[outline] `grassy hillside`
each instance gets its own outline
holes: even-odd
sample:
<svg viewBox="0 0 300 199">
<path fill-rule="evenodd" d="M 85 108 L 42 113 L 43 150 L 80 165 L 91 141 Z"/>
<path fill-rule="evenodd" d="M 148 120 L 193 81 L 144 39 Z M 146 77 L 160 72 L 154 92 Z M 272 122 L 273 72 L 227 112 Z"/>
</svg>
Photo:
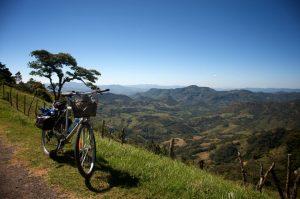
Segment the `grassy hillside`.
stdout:
<svg viewBox="0 0 300 199">
<path fill-rule="evenodd" d="M 234 182 L 226 181 L 221 178 L 189 166 L 177 161 L 173 161 L 168 158 L 155 155 L 144 150 L 127 145 L 122 145 L 111 140 L 97 138 L 97 170 L 94 176 L 89 183 L 85 183 L 82 177 L 78 173 L 71 155 L 68 151 L 65 155 L 55 161 L 47 158 L 42 153 L 40 145 L 40 131 L 34 127 L 34 121 L 25 116 L 21 113 L 11 108 L 8 102 L 0 100 L 0 134 L 8 138 L 8 141 L 17 146 L 16 158 L 26 162 L 37 173 L 42 174 L 49 183 L 54 185 L 58 185 L 61 189 L 72 192 L 79 197 L 85 196 L 85 197 L 122 198 L 234 198 L 274 198 L 273 193 L 263 194 L 253 191 L 251 187 L 245 188 L 240 186 Z M 87 188 L 86 184 L 93 190 L 93 192 Z"/>
</svg>

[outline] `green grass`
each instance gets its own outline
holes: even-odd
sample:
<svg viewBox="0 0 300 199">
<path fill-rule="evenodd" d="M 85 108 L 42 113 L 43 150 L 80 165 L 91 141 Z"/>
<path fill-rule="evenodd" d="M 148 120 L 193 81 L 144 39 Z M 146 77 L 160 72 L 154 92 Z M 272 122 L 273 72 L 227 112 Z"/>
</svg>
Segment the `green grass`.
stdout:
<svg viewBox="0 0 300 199">
<path fill-rule="evenodd" d="M 261 194 L 254 191 L 252 187 L 245 188 L 233 182 L 225 180 L 219 177 L 198 169 L 196 167 L 188 166 L 178 161 L 174 161 L 166 157 L 155 155 L 145 150 L 128 145 L 123 145 L 111 140 L 97 138 L 97 169 L 89 184 L 100 193 L 96 193 L 88 189 L 83 178 L 78 174 L 75 162 L 70 155 L 66 155 L 55 161 L 44 156 L 41 150 L 40 143 L 40 130 L 34 127 L 34 121 L 14 109 L 12 109 L 7 101 L 0 100 L 0 134 L 4 134 L 12 144 L 16 145 L 19 150 L 16 155 L 19 159 L 28 162 L 29 166 L 38 171 L 47 171 L 45 178 L 50 184 L 59 186 L 63 190 L 67 191 L 81 197 L 125 198 L 274 198 L 274 194 L 270 192 Z"/>
<path fill-rule="evenodd" d="M 50 106 L 50 103 L 49 103 L 38 97 L 35 97 L 34 99 L 33 95 L 27 93 L 5 85 L 4 88 L 2 84 L 0 87 L 0 98 L 3 99 L 7 99 L 8 95 L 12 94 L 11 95 L 12 103 L 9 105 L 15 108 L 19 111 L 25 114 L 29 114 L 30 117 L 35 117 L 35 111 L 38 110 L 45 105 L 46 106 Z M 24 108 L 25 105 L 25 110 Z"/>
</svg>

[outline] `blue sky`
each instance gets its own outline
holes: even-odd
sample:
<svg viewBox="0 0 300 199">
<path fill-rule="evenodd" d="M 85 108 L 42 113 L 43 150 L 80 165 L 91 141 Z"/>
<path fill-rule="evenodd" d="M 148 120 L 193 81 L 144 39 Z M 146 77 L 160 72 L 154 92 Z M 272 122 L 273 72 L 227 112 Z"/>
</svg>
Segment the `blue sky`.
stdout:
<svg viewBox="0 0 300 199">
<path fill-rule="evenodd" d="M 185 1 L 143 0 L 71 1 L 64 0 L 58 1 L 27 1 L 1 0 L 0 5 L 0 61 L 10 67 L 13 72 L 21 71 L 25 79 L 29 79 L 27 63 L 31 60 L 29 55 L 32 50 L 45 49 L 53 53 L 62 52 L 67 52 L 73 55 L 80 65 L 98 69 L 102 74 L 98 84 L 140 84 L 185 85 L 196 84 L 202 86 L 230 88 L 255 87 L 273 87 L 300 88 L 300 5 L 295 1 L 258 0 L 248 1 L 233 1 L 229 0 L 219 1 L 209 0 Z"/>
</svg>

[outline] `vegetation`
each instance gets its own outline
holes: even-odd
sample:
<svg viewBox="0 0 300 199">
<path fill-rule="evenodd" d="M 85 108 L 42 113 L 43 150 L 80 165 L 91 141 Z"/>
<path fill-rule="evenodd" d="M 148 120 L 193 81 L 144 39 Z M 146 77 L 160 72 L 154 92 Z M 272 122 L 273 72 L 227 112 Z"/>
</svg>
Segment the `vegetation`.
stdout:
<svg viewBox="0 0 300 199">
<path fill-rule="evenodd" d="M 18 147 L 16 157 L 26 162 L 38 172 L 43 172 L 46 180 L 51 184 L 58 185 L 66 191 L 74 193 L 79 197 L 97 197 L 100 193 L 103 197 L 126 198 L 187 198 L 229 198 L 233 197 L 238 198 L 273 198 L 274 194 L 270 192 L 264 193 L 255 192 L 249 187 L 242 187 L 232 182 L 227 181 L 194 167 L 188 166 L 178 161 L 174 161 L 168 158 L 153 154 L 141 149 L 126 144 L 122 145 L 111 140 L 97 138 L 97 149 L 98 169 L 90 181 L 84 182 L 77 170 L 74 164 L 74 160 L 68 156 L 69 152 L 66 152 L 64 156 L 55 161 L 50 159 L 43 155 L 40 146 L 40 137 L 39 130 L 35 128 L 33 120 L 27 117 L 15 110 L 11 109 L 8 102 L 0 100 L 0 134 L 6 136 L 8 140 Z"/>
</svg>

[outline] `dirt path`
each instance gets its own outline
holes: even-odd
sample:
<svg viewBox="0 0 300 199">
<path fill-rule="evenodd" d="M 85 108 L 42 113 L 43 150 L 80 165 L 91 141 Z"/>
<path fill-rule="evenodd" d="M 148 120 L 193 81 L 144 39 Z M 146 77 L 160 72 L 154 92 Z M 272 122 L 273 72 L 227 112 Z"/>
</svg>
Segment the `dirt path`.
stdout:
<svg viewBox="0 0 300 199">
<path fill-rule="evenodd" d="M 58 198 L 67 197 L 60 194 L 52 188 L 47 185 L 41 177 L 30 174 L 29 170 L 21 164 L 12 164 L 11 161 L 14 151 L 14 147 L 4 145 L 3 140 L 0 135 L 0 199 L 13 198 Z"/>
</svg>

